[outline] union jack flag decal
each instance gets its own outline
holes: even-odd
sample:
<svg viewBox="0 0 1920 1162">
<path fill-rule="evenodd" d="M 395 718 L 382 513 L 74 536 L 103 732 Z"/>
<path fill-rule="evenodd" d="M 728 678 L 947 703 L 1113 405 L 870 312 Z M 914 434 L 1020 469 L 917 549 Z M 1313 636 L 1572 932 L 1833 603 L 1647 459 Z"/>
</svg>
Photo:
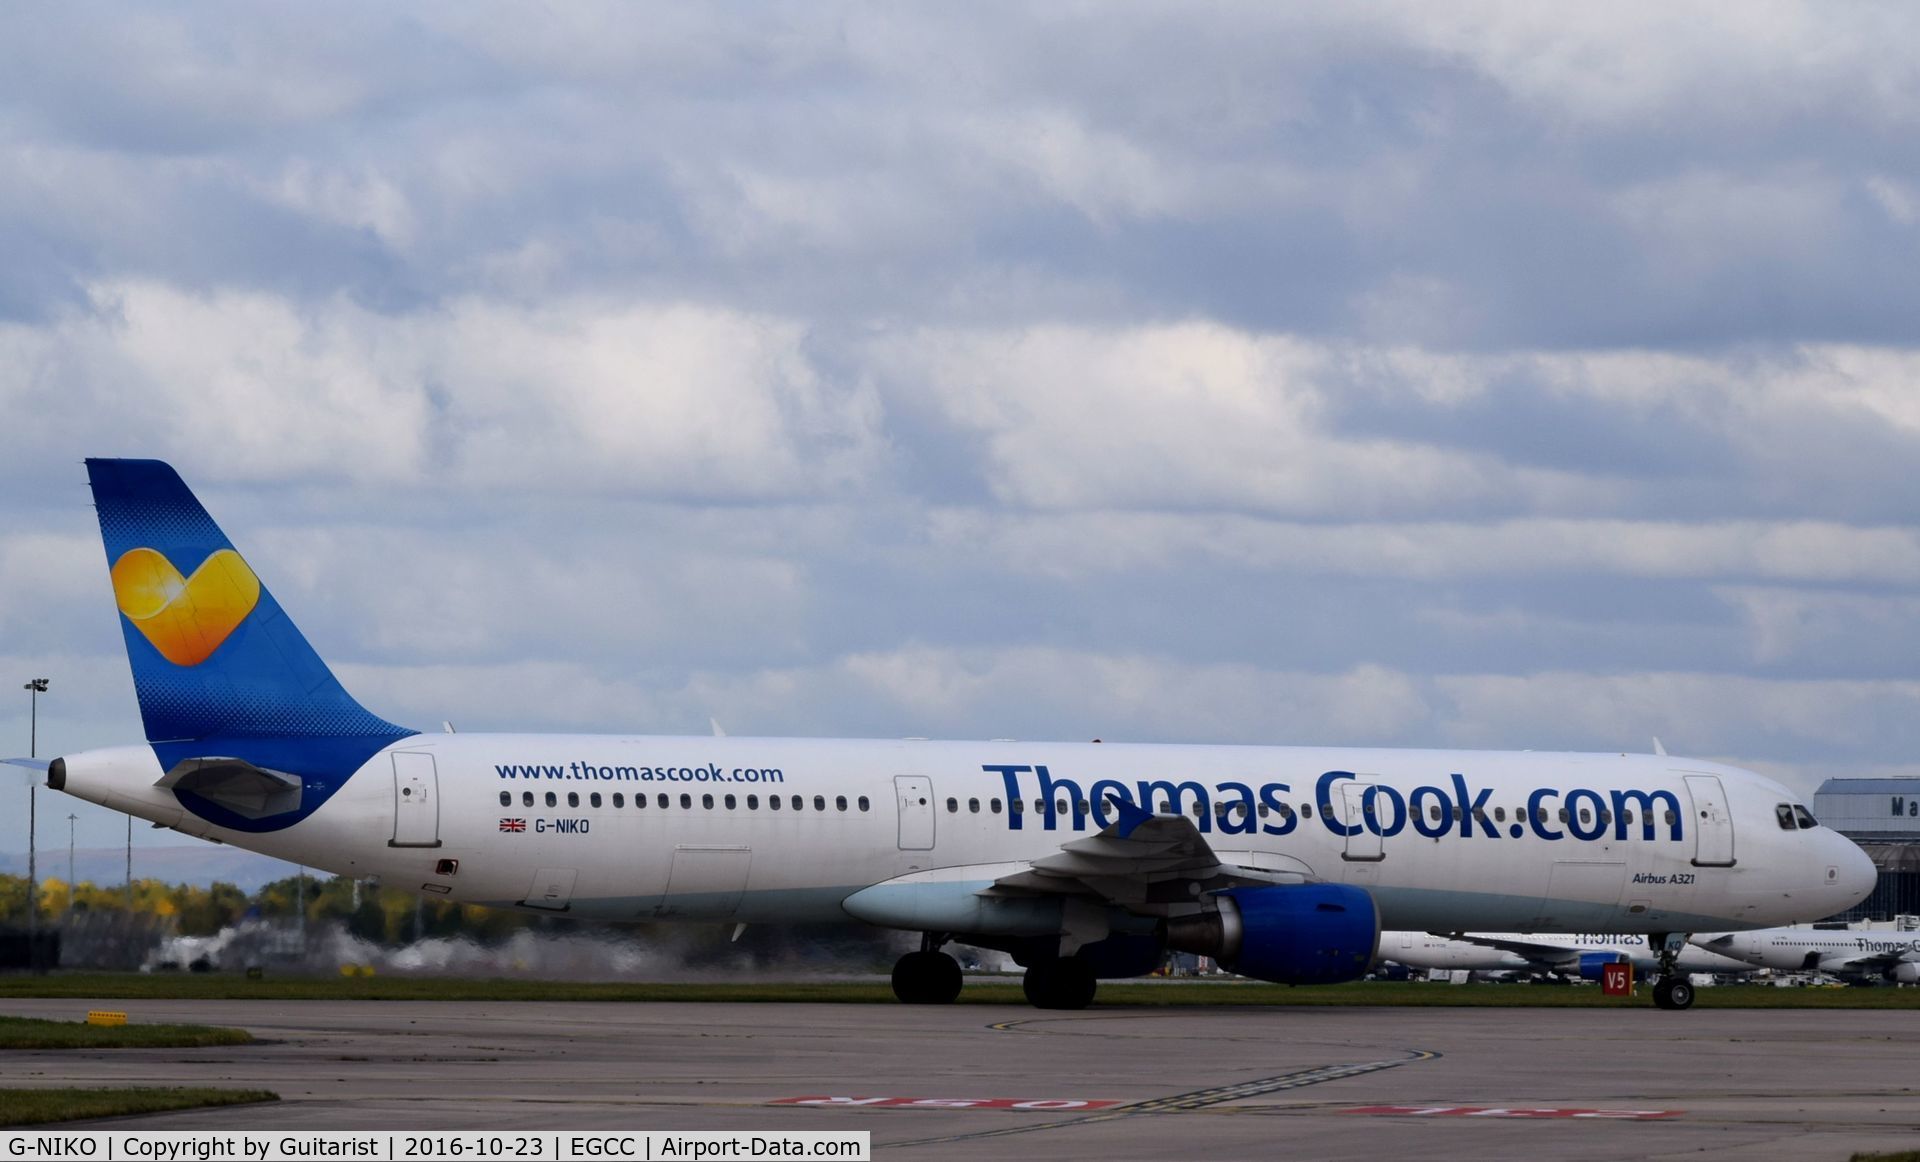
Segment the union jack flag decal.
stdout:
<svg viewBox="0 0 1920 1162">
<path fill-rule="evenodd" d="M 526 820 L 522 818 L 502 818 L 499 822 L 499 832 L 524 832 L 527 827 Z"/>
</svg>

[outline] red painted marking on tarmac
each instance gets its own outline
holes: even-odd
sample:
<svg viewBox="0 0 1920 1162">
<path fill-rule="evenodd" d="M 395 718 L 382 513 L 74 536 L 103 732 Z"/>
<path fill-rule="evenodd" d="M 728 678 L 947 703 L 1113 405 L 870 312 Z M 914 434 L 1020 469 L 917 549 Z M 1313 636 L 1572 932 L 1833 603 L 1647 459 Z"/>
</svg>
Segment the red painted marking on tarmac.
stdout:
<svg viewBox="0 0 1920 1162">
<path fill-rule="evenodd" d="M 987 1109 L 1038 1112 L 1074 1112 L 1105 1109 L 1125 1104 L 1119 1100 L 1068 1099 L 966 1098 L 924 1098 L 889 1096 L 842 1096 L 814 1095 L 777 1099 L 767 1103 L 771 1105 L 849 1108 Z"/>
<path fill-rule="evenodd" d="M 1365 1106 L 1346 1109 L 1344 1113 L 1386 1116 L 1465 1117 L 1532 1119 L 1650 1120 L 1674 1118 L 1684 1115 L 1684 1110 L 1643 1110 L 1568 1108 L 1526 1108 L 1435 1106 Z"/>
</svg>

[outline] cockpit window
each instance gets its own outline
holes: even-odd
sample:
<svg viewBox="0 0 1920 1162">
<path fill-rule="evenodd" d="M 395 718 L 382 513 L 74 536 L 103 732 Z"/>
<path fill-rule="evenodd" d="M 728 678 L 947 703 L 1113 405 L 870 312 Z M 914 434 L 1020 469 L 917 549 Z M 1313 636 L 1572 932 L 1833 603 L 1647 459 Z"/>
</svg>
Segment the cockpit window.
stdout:
<svg viewBox="0 0 1920 1162">
<path fill-rule="evenodd" d="M 1776 809 L 1776 817 L 1781 830 L 1794 830 L 1797 826 L 1792 806 L 1788 804 L 1777 804 Z"/>
<path fill-rule="evenodd" d="M 1800 827 L 1804 829 L 1810 829 L 1818 826 L 1817 820 L 1813 817 L 1808 809 L 1803 806 L 1795 805 L 1793 809 Z"/>
</svg>

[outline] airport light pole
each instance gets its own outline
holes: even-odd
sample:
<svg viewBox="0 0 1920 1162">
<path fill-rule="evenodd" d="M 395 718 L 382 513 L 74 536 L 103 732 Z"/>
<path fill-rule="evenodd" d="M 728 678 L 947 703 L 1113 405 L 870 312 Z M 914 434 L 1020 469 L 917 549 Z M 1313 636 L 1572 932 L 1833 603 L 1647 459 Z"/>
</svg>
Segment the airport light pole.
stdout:
<svg viewBox="0 0 1920 1162">
<path fill-rule="evenodd" d="M 29 774 L 29 849 L 27 899 L 28 921 L 28 959 L 31 971 L 37 973 L 41 971 L 38 934 L 37 877 L 37 850 L 36 835 L 37 813 L 37 782 Z M 30 758 L 37 758 L 37 694 L 48 690 L 49 680 L 45 678 L 33 678 L 22 687 L 30 693 Z"/>
<path fill-rule="evenodd" d="M 69 821 L 69 859 L 66 904 L 64 915 L 70 918 L 75 894 L 75 826 L 78 814 L 70 813 L 68 817 Z"/>
</svg>

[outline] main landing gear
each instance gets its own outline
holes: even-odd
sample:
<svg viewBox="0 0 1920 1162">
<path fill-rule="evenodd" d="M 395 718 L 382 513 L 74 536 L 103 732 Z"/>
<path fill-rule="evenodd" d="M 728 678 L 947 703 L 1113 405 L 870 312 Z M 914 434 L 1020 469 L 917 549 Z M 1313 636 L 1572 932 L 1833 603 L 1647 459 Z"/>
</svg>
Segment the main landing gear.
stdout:
<svg viewBox="0 0 1920 1162">
<path fill-rule="evenodd" d="M 1040 1009 L 1074 1010 L 1084 1009 L 1092 1002 L 1097 988 L 1097 980 L 1091 967 L 1081 957 L 1062 957 L 1036 961 L 1027 967 L 1022 984 L 1024 994 L 1031 1004 Z"/>
<path fill-rule="evenodd" d="M 891 984 L 897 998 L 905 1004 L 951 1004 L 958 996 L 963 986 L 960 967 L 953 957 L 938 950 L 948 939 L 944 934 L 927 933 L 922 936 L 922 948 L 901 957 L 892 971 Z"/>
<path fill-rule="evenodd" d="M 1694 1003 L 1694 987 L 1686 975 L 1677 971 L 1677 958 L 1686 938 L 1679 934 L 1653 934 L 1649 936 L 1649 945 L 1657 950 L 1659 961 L 1659 977 L 1652 989 L 1656 1007 L 1668 1010 L 1686 1010 Z"/>
</svg>

